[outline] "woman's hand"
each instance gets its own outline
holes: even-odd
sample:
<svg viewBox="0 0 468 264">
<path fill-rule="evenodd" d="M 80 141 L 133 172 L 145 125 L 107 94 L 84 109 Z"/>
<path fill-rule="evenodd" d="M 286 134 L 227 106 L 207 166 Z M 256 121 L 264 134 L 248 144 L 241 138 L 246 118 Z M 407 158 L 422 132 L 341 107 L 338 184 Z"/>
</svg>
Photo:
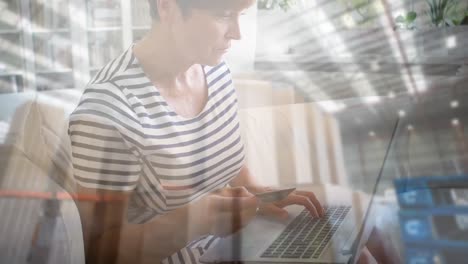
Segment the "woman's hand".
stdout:
<svg viewBox="0 0 468 264">
<path fill-rule="evenodd" d="M 282 220 L 286 220 L 288 217 L 288 212 L 283 208 L 290 205 L 301 205 L 308 209 L 308 210 L 313 217 L 320 217 L 324 215 L 324 210 L 322 206 L 317 198 L 313 192 L 308 191 L 296 190 L 291 193 L 284 199 L 276 202 L 270 203 L 260 203 L 259 212 L 261 214 L 271 216 L 278 219 Z M 255 193 L 260 192 L 271 191 L 275 189 L 266 187 L 262 188 L 257 187 L 250 190 Z"/>
<path fill-rule="evenodd" d="M 226 236 L 235 232 L 244 227 L 255 217 L 257 210 L 259 204 L 255 196 L 243 187 L 237 187 L 233 188 L 227 187 L 212 193 L 206 197 L 206 199 L 208 206 L 208 214 L 206 215 L 210 228 L 211 234 L 221 236 Z"/>
</svg>

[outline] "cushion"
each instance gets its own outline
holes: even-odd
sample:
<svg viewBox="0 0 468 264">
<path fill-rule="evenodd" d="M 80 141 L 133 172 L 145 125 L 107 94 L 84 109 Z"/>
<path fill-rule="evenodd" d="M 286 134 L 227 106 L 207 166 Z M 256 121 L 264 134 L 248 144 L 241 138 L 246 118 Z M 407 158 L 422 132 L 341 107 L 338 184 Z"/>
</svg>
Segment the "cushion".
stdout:
<svg viewBox="0 0 468 264">
<path fill-rule="evenodd" d="M 38 116 L 39 124 L 39 130 L 40 140 L 44 147 L 49 163 L 43 164 L 43 169 L 50 168 L 46 166 L 53 166 L 53 170 L 58 172 L 51 175 L 61 186 L 71 193 L 74 193 L 75 188 L 75 184 L 73 176 L 73 171 L 70 139 L 68 133 L 68 117 L 75 108 L 81 94 L 78 90 L 73 97 L 68 97 L 66 102 L 61 99 L 57 99 L 52 96 L 45 94 L 38 97 L 35 104 L 35 110 Z"/>
</svg>

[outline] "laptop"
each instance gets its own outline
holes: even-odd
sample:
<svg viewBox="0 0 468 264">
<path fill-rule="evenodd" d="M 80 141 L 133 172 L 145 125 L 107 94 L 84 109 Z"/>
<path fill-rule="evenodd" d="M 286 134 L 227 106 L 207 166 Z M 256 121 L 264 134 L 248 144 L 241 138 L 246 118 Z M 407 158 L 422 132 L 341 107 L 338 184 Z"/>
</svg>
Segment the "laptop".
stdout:
<svg viewBox="0 0 468 264">
<path fill-rule="evenodd" d="M 235 262 L 248 263 L 356 263 L 360 252 L 368 238 L 373 226 L 370 215 L 373 198 L 382 174 L 400 121 L 398 117 L 393 127 L 392 135 L 387 146 L 381 169 L 375 180 L 370 198 L 365 205 L 355 204 L 351 201 L 329 201 L 324 207 L 326 211 L 324 218 L 312 218 L 308 212 L 301 206 L 294 205 L 285 208 L 289 214 L 287 222 L 282 222 L 262 216 L 257 216 L 248 225 L 238 232 L 227 237 L 221 238 L 218 243 L 207 251 L 199 260 L 203 263 L 231 263 Z"/>
</svg>

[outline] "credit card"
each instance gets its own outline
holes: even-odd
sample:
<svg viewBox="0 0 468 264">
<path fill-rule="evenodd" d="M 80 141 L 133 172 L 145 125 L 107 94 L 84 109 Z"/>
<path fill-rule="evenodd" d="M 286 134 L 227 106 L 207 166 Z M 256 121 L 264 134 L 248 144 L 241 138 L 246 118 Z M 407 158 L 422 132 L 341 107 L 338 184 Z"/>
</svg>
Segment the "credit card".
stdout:
<svg viewBox="0 0 468 264">
<path fill-rule="evenodd" d="M 297 188 L 288 188 L 284 189 L 280 189 L 264 192 L 255 194 L 256 197 L 260 199 L 261 202 L 266 203 L 270 203 L 278 201 L 285 199 L 288 195 L 296 189 Z"/>
</svg>

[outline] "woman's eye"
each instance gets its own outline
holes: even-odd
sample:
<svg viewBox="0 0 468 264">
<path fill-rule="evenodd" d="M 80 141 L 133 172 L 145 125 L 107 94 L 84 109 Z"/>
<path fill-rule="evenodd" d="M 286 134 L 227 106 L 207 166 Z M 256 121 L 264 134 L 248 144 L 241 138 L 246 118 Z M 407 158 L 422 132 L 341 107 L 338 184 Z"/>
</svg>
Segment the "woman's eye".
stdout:
<svg viewBox="0 0 468 264">
<path fill-rule="evenodd" d="M 217 17 L 225 19 L 233 17 L 233 16 L 232 12 L 227 12 L 227 11 L 225 12 L 219 12 L 215 13 L 215 17 L 216 15 Z"/>
<path fill-rule="evenodd" d="M 219 16 L 223 18 L 229 18 L 233 16 L 229 13 L 221 13 Z"/>
<path fill-rule="evenodd" d="M 238 19 L 238 18 L 243 16 L 245 15 L 244 11 L 243 13 L 239 13 L 226 11 L 227 12 L 221 12 L 215 13 L 215 16 L 221 19 L 225 20 Z"/>
</svg>

